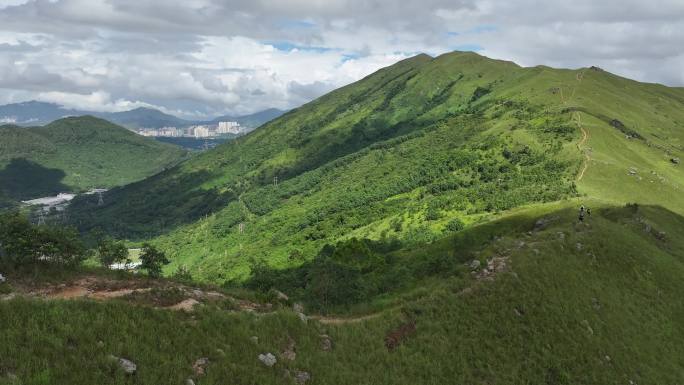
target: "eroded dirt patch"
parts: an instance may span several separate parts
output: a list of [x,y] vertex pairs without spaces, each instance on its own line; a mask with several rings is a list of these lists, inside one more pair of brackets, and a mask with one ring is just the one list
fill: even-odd
[[192,311],[194,306],[200,303],[199,301],[192,298],[188,298],[174,305],[168,307],[166,308],[170,310],[183,311],[188,311],[186,312]]
[[116,279],[107,277],[100,277],[92,275],[78,278],[62,283],[46,283],[37,285],[32,281],[18,282],[12,297],[19,296],[58,300],[92,299],[102,301],[117,299],[145,306],[175,310],[191,311],[195,305],[202,303],[226,307],[225,301],[229,301],[234,310],[253,311],[265,311],[265,306],[244,300],[235,299],[217,291],[205,291],[195,287],[191,287],[178,283],[166,281],[158,281],[141,278]]
[[106,278],[90,277],[85,277],[69,283],[27,290],[21,294],[32,296],[43,297],[50,299],[66,299],[89,298],[101,300],[123,297],[139,290],[144,292],[152,289],[144,286],[143,282],[132,280],[124,280],[118,281]]

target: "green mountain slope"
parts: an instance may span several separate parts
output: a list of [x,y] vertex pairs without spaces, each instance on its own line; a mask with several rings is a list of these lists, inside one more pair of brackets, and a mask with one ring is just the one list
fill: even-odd
[[132,182],[147,177],[180,160],[185,152],[173,146],[162,144],[148,138],[141,137],[121,127],[100,119],[88,117],[63,118],[43,127],[22,128],[14,126],[0,126],[0,135],[3,139],[0,143],[0,191],[5,195],[15,200],[23,200],[68,191],[81,191],[93,188],[107,188]]
[[[435,58],[421,55],[396,64],[289,112],[245,137],[208,152],[148,180],[109,193],[106,206],[99,208],[88,198],[76,203],[71,215],[87,228],[101,227],[122,237],[154,238],[175,260],[170,269],[187,264],[198,278],[215,281],[246,278],[252,260],[262,260],[275,267],[293,266],[315,257],[325,244],[356,237],[406,245],[424,244],[513,208],[585,195],[616,203],[631,201],[657,203],[678,213],[684,213],[684,200],[677,193],[684,185],[681,168],[669,161],[682,155],[683,90],[633,82],[598,69],[560,70],[543,67],[525,68],[473,54],[456,52]],[[642,180],[630,174],[630,167],[638,168]]]
[[[55,384],[184,383],[189,377],[202,384],[276,384],[291,383],[298,372],[308,372],[311,384],[445,384],[457,383],[520,384],[675,384],[683,378],[684,303],[680,297],[684,286],[684,217],[665,209],[647,206],[611,207],[589,202],[595,208],[585,224],[576,224],[576,201],[563,205],[553,204],[512,212],[496,221],[472,227],[430,245],[395,252],[398,265],[423,259],[435,271],[404,295],[385,294],[375,306],[386,310],[361,318],[326,318],[303,323],[285,302],[277,302],[263,314],[241,311],[229,301],[212,302],[207,295],[192,313],[166,311],[137,305],[135,295],[108,302],[89,300],[59,301],[18,298],[0,302],[0,324],[6,325],[0,338],[0,381]],[[125,357],[138,365],[135,377],[124,374],[108,356]],[[465,266],[472,258],[496,261],[491,273]],[[170,291],[155,294],[180,301],[198,290]],[[274,367],[265,367],[257,357],[269,351],[278,358]],[[201,356],[209,358],[202,374],[197,374],[192,367]],[[108,283],[111,288],[127,287],[125,283]]]

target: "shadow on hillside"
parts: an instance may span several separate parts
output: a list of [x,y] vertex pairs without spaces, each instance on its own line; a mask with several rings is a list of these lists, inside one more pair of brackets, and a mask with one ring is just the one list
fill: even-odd
[[0,195],[4,195],[15,200],[26,200],[53,195],[71,190],[61,182],[67,174],[63,170],[47,168],[41,165],[23,158],[14,158],[4,169],[0,169]]
[[[241,286],[264,293],[283,291],[295,299],[304,301],[309,307],[322,312],[346,310],[351,306],[370,301],[380,296],[416,288],[428,278],[437,277],[464,279],[471,274],[470,262],[476,260],[484,263],[492,254],[482,255],[481,250],[499,249],[502,255],[510,254],[511,248],[521,249],[529,242],[539,243],[561,238],[555,234],[584,233],[599,245],[609,240],[602,236],[610,233],[607,228],[618,228],[627,236],[640,237],[673,255],[684,257],[681,243],[672,241],[684,238],[684,217],[660,206],[631,204],[623,206],[596,207],[591,217],[580,223],[577,217],[579,205],[575,207],[569,203],[566,207],[524,211],[459,231],[429,244],[407,246],[395,239],[390,242],[355,238],[323,246],[313,259],[305,260],[299,255],[290,257],[290,263],[294,266],[283,269],[270,267],[265,261],[252,262],[250,277],[244,282],[226,282],[227,287]],[[572,255],[573,248],[569,248],[568,256]]]
[[[70,221],[82,231],[88,232],[97,229],[113,236],[135,240],[146,239],[165,234],[180,226],[191,223],[224,207],[231,201],[238,198],[234,191],[217,188],[204,189],[199,187],[218,176],[205,170],[181,174],[172,168],[149,178],[126,186],[115,188],[104,194],[101,203],[97,194],[77,196],[72,202],[69,208]],[[181,177],[168,178],[175,173]],[[151,185],[155,189],[147,189]]]

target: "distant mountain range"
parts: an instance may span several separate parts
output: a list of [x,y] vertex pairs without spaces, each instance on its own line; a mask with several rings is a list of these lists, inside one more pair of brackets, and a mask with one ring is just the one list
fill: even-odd
[[0,106],[0,124],[6,123],[22,126],[33,126],[44,125],[65,117],[90,115],[104,119],[131,129],[146,128],[159,128],[168,126],[183,127],[199,124],[214,124],[220,121],[235,121],[248,128],[253,129],[281,115],[285,112],[274,108],[243,116],[222,116],[209,121],[195,121],[182,119],[173,115],[167,114],[155,109],[147,108],[137,108],[132,110],[114,113],[69,109],[57,104],[35,101],[28,101]]
[[253,128],[259,127],[263,124],[272,120],[279,117],[285,113],[285,111],[273,108],[272,108],[251,114],[242,116],[222,116],[212,120],[210,123],[216,123],[222,121],[236,121],[242,126]]
[[195,124],[195,122],[185,120],[169,114],[167,114],[155,109],[141,107],[127,111],[111,113],[88,113],[86,114],[99,117],[128,128],[158,128],[171,126],[180,127],[187,126]]

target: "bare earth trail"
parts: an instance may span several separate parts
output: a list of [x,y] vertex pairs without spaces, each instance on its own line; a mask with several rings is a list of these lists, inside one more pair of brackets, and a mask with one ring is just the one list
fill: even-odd
[[[47,300],[75,300],[88,299],[100,301],[119,299],[126,301],[135,301],[136,296],[150,297],[143,304],[158,308],[173,310],[192,311],[193,306],[203,303],[214,303],[218,301],[231,300],[240,311],[252,312],[270,310],[265,306],[242,299],[234,298],[226,294],[211,290],[205,290],[176,283],[161,281],[152,281],[141,279],[128,279],[122,280],[92,276],[86,276],[56,285],[55,284],[36,287],[29,285],[16,284],[14,292],[8,295],[0,296],[0,300],[8,300],[18,296],[33,298],[39,298]],[[164,291],[170,289],[176,291],[180,296],[176,303],[161,303],[156,300],[156,296],[163,295]]]
[[577,112],[576,114],[578,127],[579,127],[582,133],[582,138],[577,145],[579,150],[584,152],[585,160],[582,168],[579,174],[578,173],[577,181],[581,181],[585,174],[589,166],[591,159],[590,153],[587,149],[583,149],[583,147],[587,141],[589,137],[589,133],[584,127],[581,122],[581,115]]
[[[576,179],[578,182],[582,180],[589,166],[590,160],[591,162],[590,150],[585,148],[584,147],[589,137],[589,134],[585,127],[582,125],[580,112],[574,112],[572,117],[574,122],[576,123],[582,134],[582,139],[576,144],[579,151],[584,153],[584,161],[581,169]],[[577,73],[576,78],[578,85],[573,88],[569,98],[565,99],[563,95],[563,88],[560,87],[561,104],[565,105],[573,99],[579,86],[584,78],[586,69],[581,72]]]
[[331,325],[337,325],[358,323],[377,318],[383,315],[388,312],[395,310],[400,309],[400,307],[396,307],[388,309],[382,311],[361,316],[353,317],[339,317],[313,316],[309,316],[308,318],[318,321],[322,324]]
[[88,298],[99,300],[103,300],[123,297],[137,291],[142,292],[151,290],[151,287],[142,287],[141,284],[134,281],[124,283],[107,280],[103,280],[96,277],[86,277],[70,283],[57,286],[58,287],[47,287],[35,290],[28,291],[25,293],[31,296],[43,297],[49,299],[65,299]]

